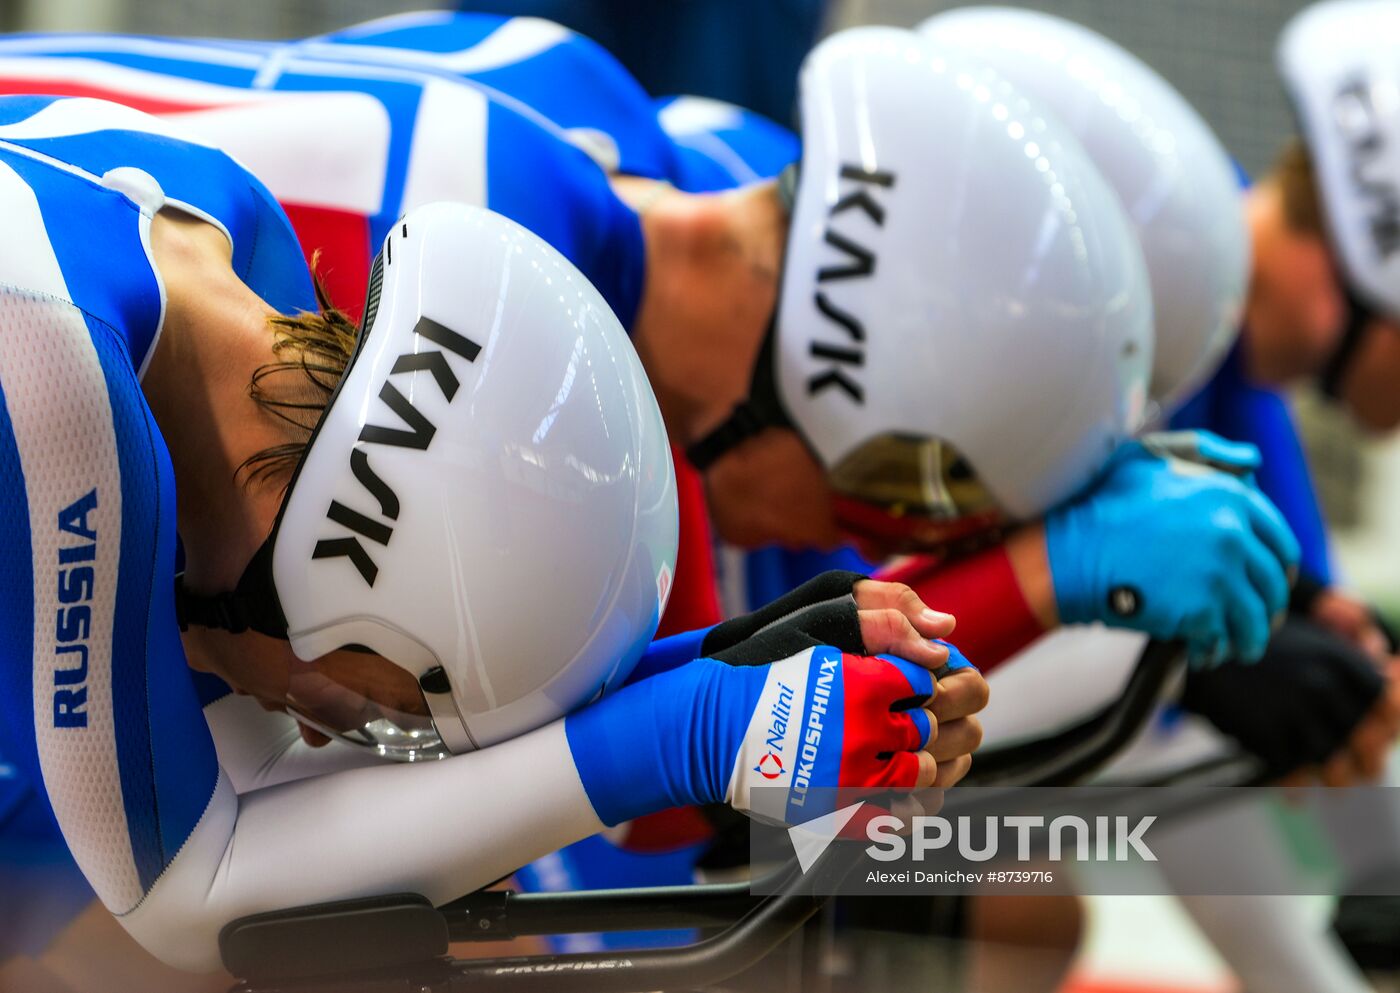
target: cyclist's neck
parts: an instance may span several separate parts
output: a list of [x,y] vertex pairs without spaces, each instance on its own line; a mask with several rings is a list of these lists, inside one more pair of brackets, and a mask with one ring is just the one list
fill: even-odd
[[277,487],[236,478],[239,466],[254,453],[289,440],[287,428],[255,404],[248,393],[254,370],[273,361],[273,333],[267,319],[274,311],[242,283],[231,268],[229,244],[220,230],[188,215],[164,211],[152,221],[152,252],[165,287],[166,305],[162,333],[141,385],[171,456],[176,478],[178,529],[185,547],[187,583],[198,589],[230,589],[269,530],[281,497]]
[[754,364],[776,304],[787,222],[773,182],[720,194],[692,195],[675,192],[656,197],[634,191],[619,179],[619,193],[626,199],[644,204],[641,217],[646,245],[646,281],[632,337],[659,400],[672,440],[688,445],[719,424],[748,392]]

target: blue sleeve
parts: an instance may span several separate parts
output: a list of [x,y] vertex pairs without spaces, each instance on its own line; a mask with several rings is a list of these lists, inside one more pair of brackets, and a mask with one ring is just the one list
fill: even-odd
[[1232,412],[1237,420],[1224,422],[1232,426],[1237,424],[1236,438],[1254,443],[1264,456],[1256,475],[1260,488],[1277,506],[1294,531],[1301,547],[1300,572],[1326,584],[1333,582],[1327,531],[1304,452],[1291,416],[1283,397],[1260,390],[1258,395],[1241,397]]
[[682,633],[653,641],[649,646],[623,685],[629,685],[676,668],[703,655],[702,647],[705,637],[714,626]]
[[[567,717],[564,727],[579,776],[601,822],[611,826],[641,815],[673,807],[720,801],[724,797],[733,756],[770,674],[769,667],[734,668],[712,660],[700,660],[656,678],[633,684]],[[668,743],[684,743],[684,747],[668,747]]]
[[852,546],[843,546],[831,551],[809,550],[792,550],[775,546],[750,551],[744,557],[744,601],[748,610],[756,610],[822,573],[831,570],[845,570],[869,575],[875,572],[879,566],[866,560]]
[[1215,376],[1172,419],[1172,428],[1210,430],[1230,440],[1253,443],[1260,449],[1263,463],[1255,476],[1262,491],[1278,507],[1301,545],[1300,573],[1327,585],[1333,582],[1328,534],[1303,449],[1287,401],[1277,392],[1251,384],[1243,376],[1241,346],[1237,345]]

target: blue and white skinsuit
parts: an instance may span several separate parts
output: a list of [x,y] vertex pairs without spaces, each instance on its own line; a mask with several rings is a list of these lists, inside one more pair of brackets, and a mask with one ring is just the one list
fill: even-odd
[[[207,724],[173,614],[176,498],[169,456],[141,391],[140,378],[161,333],[165,294],[149,249],[152,215],[163,207],[193,214],[228,233],[234,271],[262,298],[283,312],[313,305],[307,269],[285,217],[267,190],[224,153],[160,134],[160,123],[133,111],[89,100],[11,97],[0,100],[0,192],[8,233],[0,253],[0,481],[6,525],[0,543],[0,642],[5,754],[45,790],[75,859],[101,900],[141,942],[173,964],[199,970],[217,965],[216,931],[231,918],[260,910],[407,887],[443,901],[510,871],[556,838],[561,845],[602,828],[573,768],[560,724],[464,762],[442,762],[420,770],[374,767],[264,788],[302,774],[286,723],[264,721],[231,696]],[[399,810],[430,836],[408,846],[363,827],[367,796],[377,808]],[[218,753],[210,729],[234,723],[238,709],[248,720]],[[350,749],[337,749],[343,766],[366,762]]]
[[[689,191],[720,189],[772,174],[797,156],[796,140],[772,124],[718,105],[685,100],[658,108],[630,80],[585,42],[544,22],[433,14],[388,20],[319,39],[294,43],[180,43],[95,36],[33,36],[0,42],[0,77],[31,71],[50,58],[70,63],[65,72],[168,74],[221,88],[294,92],[343,89],[372,99],[382,110],[383,155],[360,156],[379,163],[377,195],[365,203],[375,241],[407,205],[445,196],[485,204],[526,224],[567,254],[602,291],[626,323],[636,311],[646,259],[637,219],[607,188],[607,169],[666,179]],[[175,753],[150,765],[153,773],[144,789],[153,798],[156,784],[180,780],[185,801],[161,803],[158,816],[140,809],[140,784],[132,786],[136,813],[122,790],[120,804],[126,836],[132,839],[132,867],[120,888],[110,884],[103,873],[91,877],[108,906],[126,915],[128,925],[151,933],[169,925],[159,919],[160,887],[205,886],[210,892],[203,902],[219,920],[271,906],[313,902],[317,879],[343,874],[343,854],[318,874],[305,870],[315,847],[284,842],[296,855],[287,857],[286,870],[263,878],[288,879],[288,893],[266,893],[235,877],[234,823],[228,808],[241,805],[234,793],[302,774],[293,731],[277,720],[265,721],[263,735],[240,733],[218,752],[227,767],[220,776],[211,749],[187,744],[185,732],[164,733],[183,725],[161,722],[162,740],[183,742],[175,750],[158,747],[150,707],[162,715],[173,706],[163,691],[145,694],[147,750]],[[385,769],[364,769],[350,778],[380,777],[375,783],[330,787],[341,775],[243,799],[252,819],[239,810],[236,831],[265,846],[281,818],[270,812],[298,802],[288,798],[299,790],[328,793],[322,814],[308,821],[313,840],[351,821],[364,789],[382,789],[392,780]],[[520,825],[520,814],[491,816],[503,806],[480,798],[509,778],[511,768],[541,768],[537,760],[500,757],[500,776],[484,776],[471,804],[457,787],[463,807],[457,829],[501,841],[496,876],[509,871],[523,859],[512,854],[511,839],[526,837],[536,828]],[[442,866],[441,856],[454,848],[425,844],[421,882],[395,877],[398,885],[449,898],[471,887]],[[1261,432],[1293,435],[1280,401],[1231,424],[1228,435],[1257,441]],[[1316,514],[1304,465],[1295,460],[1296,473],[1284,473],[1287,492],[1273,495],[1287,513],[1294,505]],[[238,726],[246,730],[262,719],[230,697],[212,704],[206,713],[217,737],[223,713],[239,710]],[[170,201],[188,200],[198,208],[198,196],[179,196],[187,170],[169,168],[168,175],[142,164]],[[38,777],[43,749],[7,742],[4,748]],[[586,799],[566,831],[551,823],[546,834],[564,839],[593,816]],[[1305,563],[1326,563],[1326,551],[1308,553],[1308,536],[1322,533],[1289,515],[1305,544]],[[143,410],[135,373],[143,359],[128,360],[128,403]],[[606,86],[567,85],[581,66],[612,81]],[[478,124],[443,135],[430,122],[450,117]],[[280,252],[301,265],[299,251],[283,220]],[[210,923],[192,914],[173,928],[174,937]],[[200,869],[169,869],[176,851],[202,854],[181,865],[200,864]],[[6,486],[27,479],[18,460],[6,465]],[[172,633],[166,639],[175,661],[161,664],[173,671],[185,665]],[[35,611],[33,590],[8,598],[7,611],[24,602]],[[562,744],[530,745],[547,731],[510,745],[520,751]],[[168,468],[152,436],[147,461]],[[120,741],[142,737],[123,715]],[[265,179],[263,164],[237,148],[238,156]],[[358,888],[363,892],[383,892],[377,875]],[[107,719],[111,751],[118,741],[115,716]],[[154,774],[178,758],[182,775]],[[318,772],[324,771],[327,755],[304,759]],[[1216,382],[1205,389],[1231,396],[1230,384]],[[65,823],[72,819],[61,798],[54,804]],[[351,134],[346,154],[366,148]],[[307,306],[305,295],[284,301],[285,306]],[[452,823],[452,813],[433,816],[434,824]],[[203,783],[194,772],[202,760],[207,770]],[[83,846],[75,843],[75,853],[87,870]],[[118,471],[104,486],[122,488]],[[119,537],[128,533],[119,525],[106,531]],[[443,160],[455,165],[445,172],[434,166]],[[338,760],[353,766],[361,761],[352,755]],[[207,947],[197,964],[209,965]],[[337,897],[345,895],[343,887],[329,887]],[[16,590],[34,577],[31,568]],[[777,589],[755,593],[761,600]],[[1208,414],[1202,426],[1216,426]],[[238,770],[240,761],[256,772]],[[202,792],[204,803],[189,798]],[[346,840],[359,836],[345,829]]]

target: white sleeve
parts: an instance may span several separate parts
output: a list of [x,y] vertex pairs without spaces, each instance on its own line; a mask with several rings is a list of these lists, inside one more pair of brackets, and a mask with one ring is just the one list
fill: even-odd
[[202,971],[219,967],[217,936],[225,923],[246,915],[309,904],[396,892],[416,892],[439,905],[493,882],[538,857],[603,829],[578,777],[561,721],[530,734],[479,752],[436,762],[357,769],[236,795],[226,774],[221,775],[214,799],[179,854],[139,905],[120,919],[136,940],[173,966]]
[[297,722],[287,714],[264,710],[252,697],[229,694],[204,706],[204,715],[212,736],[220,765],[227,774],[234,789],[239,795],[270,786],[353,769],[383,765],[386,761],[369,749],[334,740],[322,747],[309,747],[300,735]]

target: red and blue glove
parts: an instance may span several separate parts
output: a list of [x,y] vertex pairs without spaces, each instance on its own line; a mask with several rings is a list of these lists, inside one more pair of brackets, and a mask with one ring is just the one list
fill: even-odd
[[[855,656],[821,645],[766,665],[738,667],[704,658],[627,687],[566,719],[565,730],[581,781],[601,821],[610,825],[673,806],[721,802],[761,819],[792,825],[832,811],[835,787],[872,792],[913,790],[920,784],[921,752],[928,744],[935,724],[931,713],[924,709],[937,691],[932,672],[892,656]],[[956,670],[969,664],[952,648]]]

